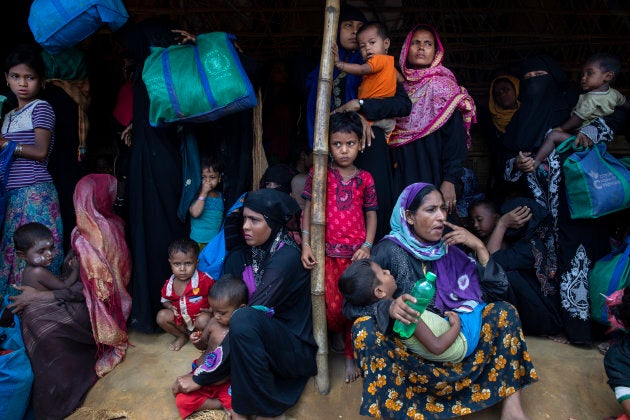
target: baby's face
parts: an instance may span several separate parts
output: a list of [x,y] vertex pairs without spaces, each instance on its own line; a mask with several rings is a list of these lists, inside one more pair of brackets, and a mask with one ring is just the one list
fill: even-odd
[[379,34],[377,28],[373,27],[370,27],[360,33],[357,37],[361,54],[364,60],[366,61],[374,55],[386,55],[390,44],[389,38],[382,38]]
[[38,239],[34,243],[24,254],[24,258],[28,265],[36,267],[48,267],[52,263],[55,254],[54,249],[54,242],[52,236],[51,238]]
[[229,323],[232,315],[238,307],[231,304],[227,299],[219,300],[209,297],[209,304],[212,310],[214,319],[221,325],[225,327],[229,327]]
[[585,91],[601,91],[604,87],[607,88],[608,84],[612,78],[612,72],[606,71],[602,68],[600,62],[596,62],[588,63],[583,67],[581,81],[581,88]]

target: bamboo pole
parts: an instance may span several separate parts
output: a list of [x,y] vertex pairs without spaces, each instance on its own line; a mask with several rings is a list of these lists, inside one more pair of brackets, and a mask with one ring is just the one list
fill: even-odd
[[262,100],[261,89],[259,88],[257,92],[257,98],[258,104],[253,110],[253,117],[252,122],[254,141],[252,152],[252,161],[253,165],[252,180],[252,191],[255,191],[259,189],[259,182],[268,167],[266,156],[263,145],[262,137],[263,133],[262,122]]
[[324,30],[317,95],[314,135],[313,156],[312,213],[310,230],[312,249],[317,263],[311,274],[311,284],[314,336],[318,345],[317,360],[318,372],[315,381],[320,394],[327,394],[329,390],[328,345],[327,333],[324,274],[325,260],[325,214],[328,147],[328,136],[330,105],[330,100],[332,88],[333,62],[331,51],[332,44],[336,41],[339,15],[339,0],[326,0]]

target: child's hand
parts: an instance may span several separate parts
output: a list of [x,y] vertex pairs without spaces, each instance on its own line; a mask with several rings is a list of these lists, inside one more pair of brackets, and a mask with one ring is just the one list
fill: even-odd
[[175,317],[179,316],[179,314],[177,308],[175,306],[171,306],[169,309],[173,312]]
[[70,259],[68,260],[67,265],[70,270],[75,271],[75,270],[79,270],[80,266],[78,257],[75,255]]
[[581,132],[579,132],[576,136],[576,138],[574,142],[574,146],[577,147],[590,147],[594,144],[592,140],[587,136]]
[[194,345],[200,342],[202,338],[202,331],[195,331],[191,333],[189,337],[192,344],[194,344]]
[[207,179],[203,181],[201,187],[200,195],[204,195],[207,196],[212,190],[213,189],[211,183],[209,179]]
[[339,60],[339,56],[338,47],[336,43],[333,43],[331,50],[333,55],[335,65]]
[[452,327],[460,327],[461,325],[461,321],[459,316],[456,312],[450,311],[446,311],[445,314],[448,317],[449,323]]
[[303,265],[305,269],[310,270],[312,270],[317,263],[315,259],[314,254],[310,246],[306,245],[307,244],[302,244],[302,253],[301,260]]
[[368,247],[362,246],[354,253],[351,259],[353,262],[361,259],[365,259],[370,257],[371,253],[370,249]]

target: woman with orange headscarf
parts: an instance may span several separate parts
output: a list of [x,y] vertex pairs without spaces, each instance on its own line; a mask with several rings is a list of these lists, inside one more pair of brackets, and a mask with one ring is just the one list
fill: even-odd
[[491,138],[489,144],[491,152],[490,172],[488,181],[487,190],[493,197],[495,202],[501,202],[508,195],[503,178],[505,154],[502,141],[502,138],[506,131],[506,128],[514,115],[520,107],[520,101],[518,100],[519,90],[519,79],[506,73],[493,79],[490,86],[488,109],[490,122],[485,125],[486,131],[486,135]]

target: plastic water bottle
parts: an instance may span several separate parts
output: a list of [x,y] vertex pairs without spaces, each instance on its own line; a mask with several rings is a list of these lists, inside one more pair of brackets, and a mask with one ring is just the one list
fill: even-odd
[[[437,277],[433,272],[427,272],[424,278],[417,281],[414,285],[410,294],[418,301],[415,304],[410,301],[406,301],[406,303],[421,315],[432,300],[435,293],[435,281]],[[411,323],[407,325],[396,319],[393,330],[405,339],[412,336],[416,328],[416,323]]]

